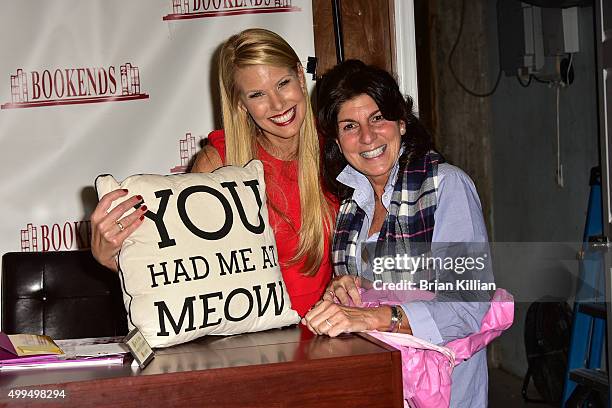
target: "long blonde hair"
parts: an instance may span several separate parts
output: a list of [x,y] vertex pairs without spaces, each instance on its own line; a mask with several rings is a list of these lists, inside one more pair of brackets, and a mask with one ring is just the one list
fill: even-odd
[[[263,29],[247,29],[229,38],[221,48],[219,56],[219,78],[226,147],[226,164],[242,166],[252,159],[257,158],[257,127],[246,111],[238,108],[239,96],[235,81],[236,69],[253,65],[268,65],[276,67],[285,67],[297,72],[300,61],[296,53],[286,41],[273,32]],[[319,141],[314,116],[305,85],[303,89],[306,107],[305,117],[300,130],[297,156],[298,164],[298,183],[300,191],[301,217],[301,225],[298,232],[299,240],[298,248],[290,264],[303,260],[305,267],[304,274],[311,276],[316,274],[323,260],[324,250],[324,233],[331,237],[334,214],[332,207],[326,198],[321,186]],[[281,217],[287,220],[286,215],[281,213]]]

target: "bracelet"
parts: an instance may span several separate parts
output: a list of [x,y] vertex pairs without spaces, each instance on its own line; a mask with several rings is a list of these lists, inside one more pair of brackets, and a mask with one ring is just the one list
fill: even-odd
[[391,318],[390,325],[388,331],[389,332],[395,332],[396,328],[399,322],[401,325],[400,313],[397,306],[391,306]]
[[397,307],[398,309],[399,319],[397,329],[397,333],[401,332],[401,328],[403,320],[404,313],[402,308],[401,307]]

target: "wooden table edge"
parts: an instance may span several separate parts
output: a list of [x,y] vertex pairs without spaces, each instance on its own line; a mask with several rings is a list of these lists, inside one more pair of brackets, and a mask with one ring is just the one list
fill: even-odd
[[395,392],[399,393],[399,396],[395,396],[394,401],[401,401],[396,403],[395,407],[400,408],[404,407],[403,400],[404,402],[403,391],[403,380],[402,359],[400,350],[366,333],[355,333],[360,337],[376,345],[389,351],[393,368],[392,387]]

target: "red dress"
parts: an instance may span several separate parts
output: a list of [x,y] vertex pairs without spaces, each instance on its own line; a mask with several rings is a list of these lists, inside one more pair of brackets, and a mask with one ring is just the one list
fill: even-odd
[[[299,189],[297,176],[298,172],[297,161],[285,161],[275,158],[259,145],[258,152],[258,159],[264,164],[264,170],[268,203],[269,222],[274,232],[277,248],[279,263],[283,277],[293,308],[300,316],[304,316],[308,311],[321,297],[331,277],[332,269],[331,264],[329,238],[325,236],[323,261],[315,276],[307,276],[302,273],[304,267],[302,262],[288,265],[296,251],[299,242],[298,233],[301,223],[301,213]],[[225,138],[223,130],[215,130],[208,135],[208,143],[215,148],[219,154],[223,163],[225,163]],[[281,217],[274,207],[286,216],[291,224]]]

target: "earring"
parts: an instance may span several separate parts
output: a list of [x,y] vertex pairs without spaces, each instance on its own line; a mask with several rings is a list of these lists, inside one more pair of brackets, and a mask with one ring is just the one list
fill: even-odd
[[401,126],[403,127],[400,127],[400,134],[403,136],[404,135],[406,131],[405,127]]

